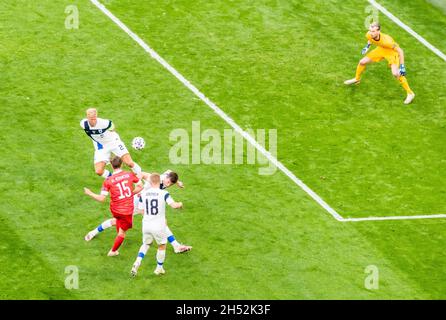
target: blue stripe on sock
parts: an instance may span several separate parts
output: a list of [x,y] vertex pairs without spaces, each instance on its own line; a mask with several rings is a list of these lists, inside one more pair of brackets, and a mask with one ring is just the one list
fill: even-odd
[[138,257],[144,258],[145,256],[145,254],[141,252],[139,252],[138,255]]
[[157,262],[158,266],[162,266],[163,264],[164,263]]
[[171,242],[175,241],[175,237],[172,235],[168,237],[168,238],[169,243],[173,243]]
[[103,230],[102,225],[99,225],[97,228],[98,232],[102,232],[104,229]]

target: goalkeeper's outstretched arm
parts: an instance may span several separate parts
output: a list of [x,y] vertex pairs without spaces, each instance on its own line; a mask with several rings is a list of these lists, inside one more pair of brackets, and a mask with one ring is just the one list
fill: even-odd
[[366,46],[362,49],[361,54],[364,55],[366,54],[369,49],[371,45],[370,41],[368,41]]

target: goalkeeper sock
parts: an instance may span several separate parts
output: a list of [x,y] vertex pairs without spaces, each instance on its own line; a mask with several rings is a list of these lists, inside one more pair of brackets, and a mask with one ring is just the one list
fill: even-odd
[[361,77],[361,74],[365,71],[366,67],[366,65],[364,65],[358,64],[356,71],[356,75],[355,76],[356,80],[358,80],[359,81]]
[[405,76],[400,76],[398,79],[404,89],[407,93],[408,94],[412,94],[413,92],[410,88],[407,80]]

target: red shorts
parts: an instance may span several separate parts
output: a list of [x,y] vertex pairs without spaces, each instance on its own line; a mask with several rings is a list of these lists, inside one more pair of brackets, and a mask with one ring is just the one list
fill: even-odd
[[113,213],[113,215],[116,220],[116,231],[117,229],[118,233],[120,228],[125,231],[132,228],[133,224],[133,214],[127,215],[125,215]]

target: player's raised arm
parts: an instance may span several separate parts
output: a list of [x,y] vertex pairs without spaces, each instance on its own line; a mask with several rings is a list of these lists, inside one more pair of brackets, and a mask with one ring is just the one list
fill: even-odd
[[84,193],[89,196],[95,200],[99,202],[103,202],[105,201],[106,195],[102,194],[97,194],[93,193],[90,189],[84,187]]
[[141,173],[137,175],[139,179],[140,178],[142,180],[148,181],[150,177],[151,173],[143,172],[141,172]]
[[183,203],[181,202],[175,202],[173,198],[171,197],[169,193],[166,193],[165,196],[165,200],[168,205],[174,209],[179,209],[183,207]]
[[168,205],[175,209],[179,209],[183,208],[183,203],[181,202],[173,202]]
[[176,184],[179,188],[184,188],[184,183],[182,181],[178,180]]
[[135,195],[139,193],[144,189],[144,186],[141,179],[135,186],[134,191],[133,189],[133,194],[135,194]]

